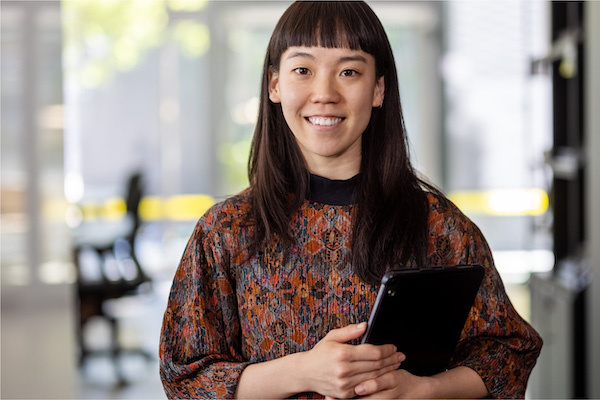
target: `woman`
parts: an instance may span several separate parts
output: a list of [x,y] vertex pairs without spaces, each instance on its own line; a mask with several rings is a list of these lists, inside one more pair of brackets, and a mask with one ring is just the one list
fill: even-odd
[[[541,348],[541,338],[515,311],[507,297],[484,238],[476,226],[437,190],[418,178],[409,160],[393,55],[383,27],[371,9],[363,2],[296,2],[283,14],[271,37],[264,65],[259,116],[254,136],[249,167],[250,189],[215,206],[198,222],[177,270],[165,315],[160,346],[161,378],[169,398],[279,398],[290,397],[323,398],[377,398],[524,397],[527,380]],[[422,265],[454,265],[475,263],[485,265],[486,274],[468,319],[449,370],[431,377],[420,377],[398,368],[406,356],[392,345],[359,345],[382,275],[391,268],[413,268]]]

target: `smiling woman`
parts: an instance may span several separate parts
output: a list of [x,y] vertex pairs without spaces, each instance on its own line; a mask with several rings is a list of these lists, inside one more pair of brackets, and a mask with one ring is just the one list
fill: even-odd
[[[418,177],[410,162],[393,55],[382,24],[365,2],[294,2],[280,19],[271,38],[264,62],[258,118],[252,143],[249,174],[250,188],[210,208],[197,224],[176,272],[163,324],[160,350],[162,379],[166,394],[173,398],[353,398],[439,398],[523,397],[528,379],[542,345],[539,335],[519,316],[508,299],[483,234],[439,190]],[[485,266],[485,276],[447,371],[433,376],[417,376],[399,368],[406,357],[395,345],[358,344],[385,272],[391,269],[448,266],[479,264]]]

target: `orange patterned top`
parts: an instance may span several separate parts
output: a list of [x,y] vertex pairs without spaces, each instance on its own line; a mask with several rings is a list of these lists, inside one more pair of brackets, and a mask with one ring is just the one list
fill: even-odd
[[[332,205],[306,200],[290,220],[295,243],[284,249],[276,240],[257,254],[249,254],[249,244],[253,228],[248,216],[250,205],[247,191],[214,206],[199,220],[189,241],[176,273],[164,317],[160,346],[160,372],[166,395],[171,398],[230,398],[234,396],[240,375],[248,364],[271,360],[291,353],[309,350],[332,329],[367,320],[379,287],[362,283],[353,273],[350,261],[353,205]],[[428,260],[431,265],[482,264],[486,269],[484,280],[465,326],[452,364],[468,366],[480,374],[493,397],[504,398],[524,397],[527,381],[543,343],[536,331],[517,314],[506,295],[503,284],[494,266],[490,250],[479,229],[453,205],[445,206],[435,196],[428,194],[430,204]],[[315,393],[302,393],[299,398],[323,398]]]

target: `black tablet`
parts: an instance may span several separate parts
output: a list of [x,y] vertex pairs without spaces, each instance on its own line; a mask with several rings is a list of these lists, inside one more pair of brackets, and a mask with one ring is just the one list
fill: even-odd
[[407,356],[401,367],[416,375],[429,376],[446,370],[448,366],[484,275],[484,268],[479,265],[453,266],[398,270],[390,271],[384,275],[376,301],[368,322],[368,328],[362,339],[361,343],[384,344],[393,344]]

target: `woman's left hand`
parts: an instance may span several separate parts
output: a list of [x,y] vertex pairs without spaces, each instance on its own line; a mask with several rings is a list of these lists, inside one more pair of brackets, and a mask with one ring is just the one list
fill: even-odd
[[361,399],[374,399],[378,398],[385,399],[416,398],[428,398],[428,382],[430,378],[426,377],[420,377],[412,374],[402,369],[389,372],[374,379],[368,380],[360,384],[355,388],[355,392],[359,395]]
[[412,398],[481,398],[489,396],[488,390],[482,379],[473,369],[462,365],[432,376],[416,376],[403,369],[395,370],[384,374],[374,379],[367,380],[356,386],[354,390],[361,399],[368,399],[385,398],[389,399]]

